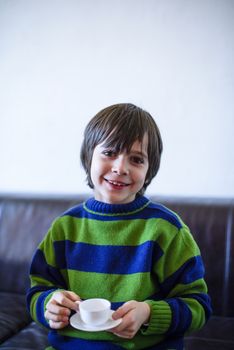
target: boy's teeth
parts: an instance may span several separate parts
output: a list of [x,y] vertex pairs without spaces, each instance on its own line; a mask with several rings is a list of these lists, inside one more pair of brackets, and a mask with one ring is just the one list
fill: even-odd
[[111,184],[119,186],[123,186],[125,184],[121,184],[117,182],[113,181],[109,181]]

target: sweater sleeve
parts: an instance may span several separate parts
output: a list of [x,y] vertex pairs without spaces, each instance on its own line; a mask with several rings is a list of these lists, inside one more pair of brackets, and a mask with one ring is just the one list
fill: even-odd
[[27,307],[33,319],[44,326],[49,327],[48,323],[44,316],[46,304],[54,292],[59,289],[67,289],[65,281],[57,265],[56,257],[53,243],[54,239],[53,234],[53,225],[43,240],[38,247],[33,257],[30,269],[30,275],[31,287],[28,291],[27,296]]
[[210,298],[207,293],[207,287],[204,278],[204,267],[200,253],[200,251],[187,226],[183,225],[174,236],[168,244],[164,246],[164,253],[162,257],[155,268],[155,272],[160,284],[160,297],[156,297],[155,299],[146,301],[150,306],[151,310],[151,316],[149,326],[143,332],[144,335],[157,334],[161,334],[179,336],[191,331],[201,328],[206,322],[210,316],[211,312]]

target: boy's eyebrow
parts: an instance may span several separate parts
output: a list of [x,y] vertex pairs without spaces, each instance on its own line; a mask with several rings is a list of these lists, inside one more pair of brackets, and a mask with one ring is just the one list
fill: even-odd
[[147,152],[146,154],[144,151],[131,150],[130,153],[135,154],[136,154],[145,158],[148,158]]

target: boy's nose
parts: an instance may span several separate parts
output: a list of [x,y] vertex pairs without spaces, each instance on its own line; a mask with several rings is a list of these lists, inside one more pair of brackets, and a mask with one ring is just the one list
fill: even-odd
[[113,172],[119,175],[128,175],[129,173],[128,164],[127,160],[123,157],[119,156],[114,162],[112,166],[112,172]]

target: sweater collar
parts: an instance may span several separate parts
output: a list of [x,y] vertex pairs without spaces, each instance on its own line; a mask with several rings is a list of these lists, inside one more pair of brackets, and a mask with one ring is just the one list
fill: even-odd
[[84,209],[95,214],[104,215],[126,215],[143,210],[149,203],[149,199],[143,196],[136,196],[135,200],[129,203],[123,204],[110,204],[98,201],[93,198],[88,199],[84,204]]

